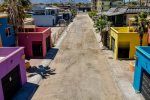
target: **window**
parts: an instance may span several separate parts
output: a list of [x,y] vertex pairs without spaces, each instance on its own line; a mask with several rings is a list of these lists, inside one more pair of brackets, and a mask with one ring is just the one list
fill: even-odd
[[51,12],[51,15],[54,15],[55,13],[55,11],[53,9]]
[[10,36],[11,34],[10,27],[6,28],[5,31],[6,37]]

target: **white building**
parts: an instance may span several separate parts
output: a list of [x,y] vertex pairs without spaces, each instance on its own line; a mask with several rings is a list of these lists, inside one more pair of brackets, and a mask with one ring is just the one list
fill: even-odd
[[32,11],[33,9],[33,15],[32,16],[34,20],[36,26],[52,26],[56,25],[57,20],[57,16],[59,12],[59,8],[57,7],[52,7],[40,6],[37,6],[33,7]]

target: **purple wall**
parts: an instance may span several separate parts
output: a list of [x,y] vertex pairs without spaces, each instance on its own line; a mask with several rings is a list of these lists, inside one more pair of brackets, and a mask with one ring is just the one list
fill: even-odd
[[6,56],[18,49],[19,48],[11,48],[7,47],[9,48],[6,47],[4,48],[0,48],[0,56]]
[[38,27],[36,28],[32,28],[36,31],[34,32],[18,32],[18,42],[19,46],[21,46],[25,47],[25,53],[27,57],[33,57],[32,50],[32,42],[35,41],[39,42],[40,41],[42,42],[43,56],[45,56],[47,52],[46,49],[46,39],[49,35],[50,37],[50,47],[52,47],[51,36],[51,29],[49,28],[42,28]]
[[[4,49],[5,50],[7,51],[5,52],[9,52],[9,56],[8,54],[4,60],[0,60],[0,80],[1,79],[6,75],[11,71],[19,64],[20,66],[21,80],[21,84],[24,85],[27,81],[26,74],[25,65],[25,61],[26,60],[22,59],[22,55],[24,55],[24,48],[22,47],[18,48],[0,48],[0,56]],[[2,84],[1,80],[0,81],[0,100],[4,100],[3,91]],[[11,50],[11,54],[10,52]]]

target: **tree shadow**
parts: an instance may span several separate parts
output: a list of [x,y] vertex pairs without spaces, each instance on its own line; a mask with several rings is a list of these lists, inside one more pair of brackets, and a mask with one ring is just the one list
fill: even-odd
[[34,94],[39,86],[39,85],[32,83],[27,82],[17,93],[12,99],[13,100],[31,100]]
[[41,65],[37,67],[35,66],[34,66],[28,69],[27,72],[30,74],[28,76],[29,78],[34,76],[38,74],[42,76],[43,79],[46,79],[47,77],[48,76],[57,74],[55,72],[56,69],[51,69],[51,68],[47,66],[45,67],[42,65]]

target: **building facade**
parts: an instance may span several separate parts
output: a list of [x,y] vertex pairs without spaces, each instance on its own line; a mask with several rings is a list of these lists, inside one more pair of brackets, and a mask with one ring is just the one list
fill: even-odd
[[21,88],[27,81],[26,74],[25,65],[24,52],[24,48],[22,47],[4,47],[0,48],[0,100],[11,100],[13,97]]
[[34,20],[36,26],[47,26],[45,27],[53,26],[57,24],[57,17],[59,12],[59,8],[55,7],[50,7],[40,6],[36,6],[38,7],[33,7],[32,9],[34,13],[33,13],[32,17]]
[[115,7],[122,6],[124,4],[124,0],[92,0],[92,8],[98,11],[99,12],[106,11],[110,9],[111,7]]
[[91,2],[91,10],[95,11],[96,9],[97,11],[97,4],[98,0],[91,0],[92,4]]
[[149,86],[150,80],[150,52],[149,54],[150,50],[150,47],[148,46],[139,46],[141,47],[136,47],[136,54],[135,59],[136,57],[135,65],[134,78],[133,83],[133,87],[138,94],[140,92],[143,96],[145,99],[146,100],[150,100],[150,84]]
[[3,47],[11,47],[15,46],[15,38],[13,26],[8,24],[8,20],[7,15],[1,15],[0,18],[0,33],[1,41],[0,45],[1,43]]
[[[133,59],[136,51],[135,47],[140,45],[140,42],[139,35],[135,30],[133,27],[111,27],[110,34],[110,47],[114,52],[114,59]],[[144,34],[143,38],[143,42],[142,44],[143,46],[147,46],[148,44],[147,40],[148,38],[148,34]]]
[[51,33],[51,29],[46,27],[38,27],[36,28],[25,28],[21,31],[19,31],[17,35],[18,35],[18,45],[21,46],[25,47],[25,53],[26,57],[41,57],[39,58],[43,57],[42,58],[46,56],[47,53],[52,46]]
[[138,3],[141,5],[146,6],[150,6],[150,0],[138,0]]

